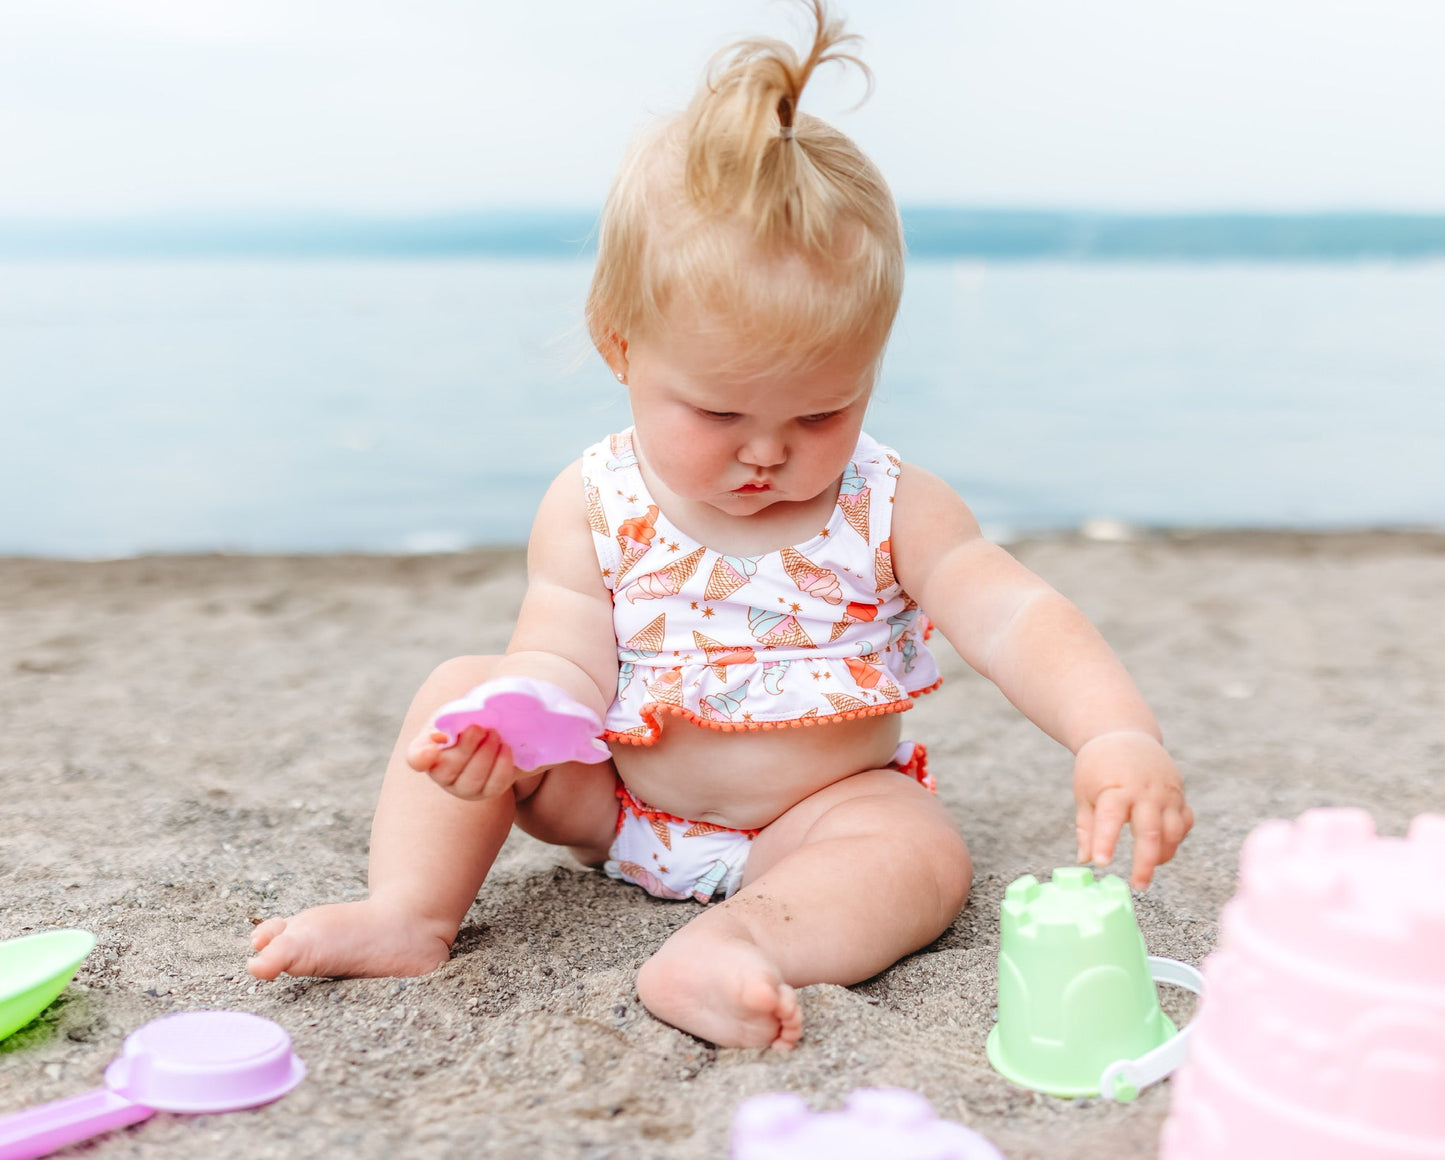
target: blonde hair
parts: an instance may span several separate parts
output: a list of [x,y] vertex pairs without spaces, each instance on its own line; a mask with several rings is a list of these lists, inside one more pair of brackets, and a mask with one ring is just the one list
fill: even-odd
[[904,248],[897,208],[881,173],[848,137],[821,119],[796,110],[804,87],[818,65],[833,61],[856,64],[872,86],[867,65],[838,47],[854,40],[825,9],[824,0],[803,0],[815,23],[812,45],[802,59],[786,42],[762,38],[741,41],[714,56],[705,83],[684,113],[666,119],[632,144],[614,180],[600,220],[597,262],[585,310],[593,343],[606,356],[617,340],[657,334],[672,303],[686,300],[706,316],[719,318],[739,335],[802,363],[821,357],[843,340],[874,339],[880,353],[893,323],[902,289]]

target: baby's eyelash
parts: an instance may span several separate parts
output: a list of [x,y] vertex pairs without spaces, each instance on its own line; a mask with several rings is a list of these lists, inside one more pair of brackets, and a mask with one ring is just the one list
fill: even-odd
[[808,423],[820,423],[836,417],[841,411],[829,411],[831,412],[820,413],[803,416],[802,421]]
[[728,412],[719,412],[698,408],[698,413],[708,418],[719,420],[729,420],[737,417],[738,413]]

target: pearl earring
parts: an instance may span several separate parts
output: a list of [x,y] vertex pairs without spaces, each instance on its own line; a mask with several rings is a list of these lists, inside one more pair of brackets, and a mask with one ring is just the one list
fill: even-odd
[[617,380],[621,383],[626,383],[626,379],[624,373],[620,371],[615,372]]

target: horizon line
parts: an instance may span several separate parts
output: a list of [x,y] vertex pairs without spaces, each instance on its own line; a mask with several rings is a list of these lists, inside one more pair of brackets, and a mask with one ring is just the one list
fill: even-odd
[[[484,256],[579,258],[594,252],[597,209],[464,209],[405,214],[307,209],[153,211],[105,218],[45,219],[0,216],[0,258],[123,257],[411,257]],[[1179,258],[1197,260],[1228,258],[1335,260],[1445,257],[1445,213],[1385,210],[1221,210],[1149,211],[983,207],[914,203],[900,209],[910,257],[923,260],[971,256],[1002,259],[1059,258],[1105,260]]]

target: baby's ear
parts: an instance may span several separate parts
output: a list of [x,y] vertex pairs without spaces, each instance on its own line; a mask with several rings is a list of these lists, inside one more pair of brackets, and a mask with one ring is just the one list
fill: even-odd
[[628,369],[628,340],[616,330],[609,329],[599,344],[599,351],[615,375],[624,380]]

